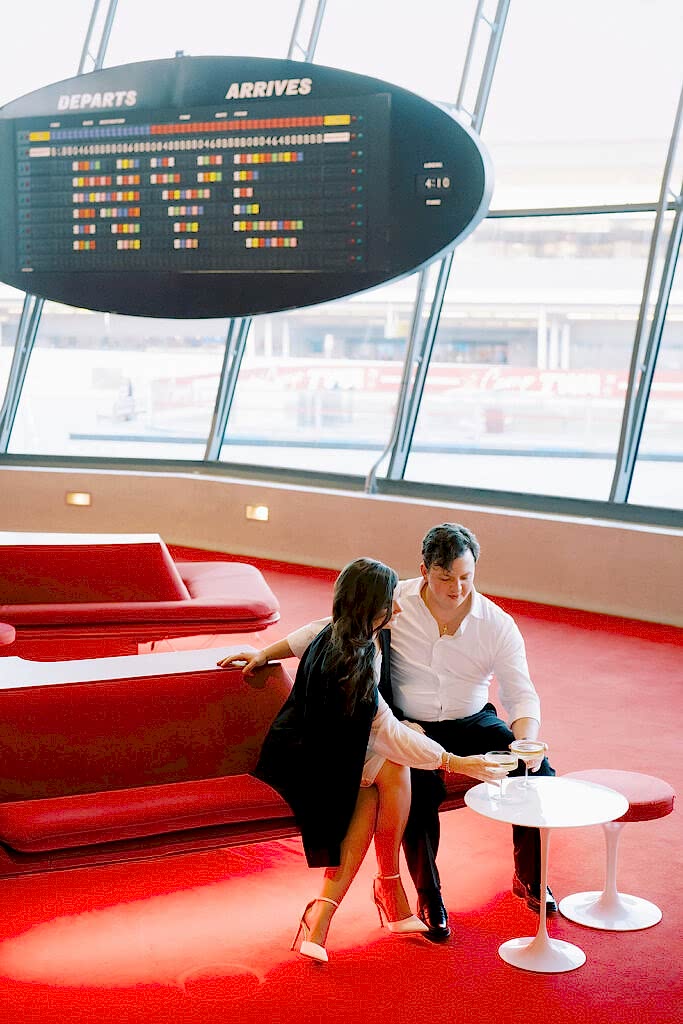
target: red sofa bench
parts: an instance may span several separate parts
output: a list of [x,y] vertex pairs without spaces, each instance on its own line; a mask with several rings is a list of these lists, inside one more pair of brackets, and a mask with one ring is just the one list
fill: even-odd
[[10,651],[24,657],[50,658],[136,653],[138,644],[174,636],[247,632],[263,629],[279,620],[279,604],[259,570],[249,564],[231,561],[175,562],[159,535],[89,535],[0,533],[0,619],[16,628],[16,642]]
[[[0,877],[271,839],[298,833],[290,808],[273,790],[252,775],[265,734],[291,688],[291,678],[281,665],[268,665],[246,680],[239,669],[216,669],[215,662],[234,648],[55,663],[51,666],[12,658],[2,660],[0,678]],[[463,794],[475,781],[463,776],[448,776],[449,798],[443,809],[464,806]]]

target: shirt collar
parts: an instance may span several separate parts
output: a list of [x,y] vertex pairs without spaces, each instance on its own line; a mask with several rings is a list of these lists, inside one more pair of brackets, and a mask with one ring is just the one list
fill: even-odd
[[[402,600],[406,599],[423,603],[421,593],[424,581],[421,575],[420,577],[403,582],[400,598]],[[468,614],[476,618],[480,619],[484,617],[484,601],[482,596],[473,585],[472,592],[472,598],[470,610]]]
[[469,614],[476,618],[484,618],[484,604],[483,599],[474,586],[472,589],[472,597],[471,606]]

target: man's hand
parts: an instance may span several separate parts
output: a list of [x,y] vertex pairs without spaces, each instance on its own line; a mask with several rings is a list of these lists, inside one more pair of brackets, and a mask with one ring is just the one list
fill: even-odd
[[527,740],[541,743],[544,748],[544,753],[528,761],[528,767],[530,772],[536,772],[540,767],[546,752],[549,750],[548,745],[538,740],[538,734],[540,729],[540,725],[538,721],[529,717],[517,719],[513,722],[510,727],[516,740]]
[[241,673],[245,676],[251,676],[255,670],[264,666],[268,660],[264,650],[255,652],[252,650],[239,652],[228,656],[217,662],[218,667],[230,667],[239,663],[245,663]]
[[534,772],[538,771],[541,766],[543,760],[549,748],[547,743],[543,743],[544,748],[544,752],[537,757],[527,762],[528,766],[529,772]]
[[426,735],[424,728],[418,723],[410,720],[403,720],[403,724],[409,728],[421,734]]

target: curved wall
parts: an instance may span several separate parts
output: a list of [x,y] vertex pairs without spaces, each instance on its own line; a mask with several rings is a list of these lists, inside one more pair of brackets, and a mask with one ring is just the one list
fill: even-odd
[[[682,626],[683,531],[564,516],[541,516],[534,513],[298,487],[233,479],[208,475],[0,467],[0,529],[17,531],[159,533],[169,543],[321,567],[340,568],[352,558],[366,553],[390,563],[404,577],[418,574],[421,537],[430,526],[443,521],[461,521],[474,530],[483,546],[477,582],[480,590],[497,595]],[[271,512],[268,523],[245,519],[245,506],[266,504]],[[66,506],[66,491],[90,491],[91,507]]]

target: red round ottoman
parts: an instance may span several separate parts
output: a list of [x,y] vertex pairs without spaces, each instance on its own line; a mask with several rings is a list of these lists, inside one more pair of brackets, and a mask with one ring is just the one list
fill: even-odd
[[16,632],[15,627],[8,623],[0,622],[0,646],[9,645],[13,643],[16,637]]
[[652,820],[666,816],[674,809],[675,792],[669,784],[656,777],[635,772],[607,769],[595,769],[568,773],[566,777],[575,778],[607,787],[624,795],[629,802],[629,810],[617,820],[603,825],[606,842],[606,873],[604,890],[570,895],[561,900],[559,907],[562,914],[569,919],[586,926],[615,931],[644,929],[661,921],[662,912],[655,904],[638,897],[618,893],[616,883],[617,853],[619,840],[625,823]]

